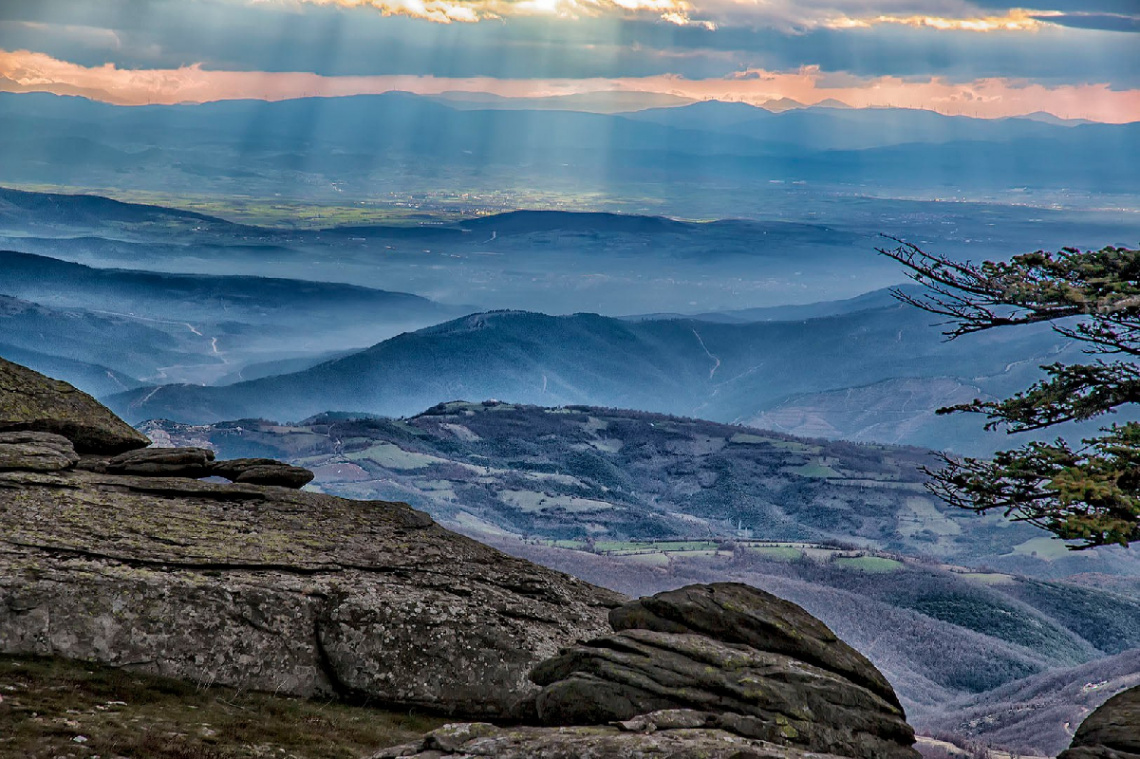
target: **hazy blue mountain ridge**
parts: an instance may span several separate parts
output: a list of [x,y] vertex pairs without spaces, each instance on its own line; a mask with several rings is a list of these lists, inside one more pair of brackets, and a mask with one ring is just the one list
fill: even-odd
[[[396,337],[355,354],[296,373],[223,387],[170,386],[111,396],[107,402],[132,422],[156,417],[196,423],[246,417],[300,419],[330,409],[354,410],[404,417],[442,400],[461,398],[490,399],[544,405],[587,404],[681,414],[719,421],[746,421],[796,395],[862,386],[902,377],[931,380],[942,377],[960,378],[996,395],[1004,395],[1037,376],[1037,366],[1064,356],[1062,341],[1048,329],[1035,328],[946,342],[928,314],[902,304],[801,321],[724,324],[685,319],[630,321],[585,314],[559,318],[524,312],[494,312],[474,315]],[[982,433],[978,419],[948,429],[943,447],[975,449],[1000,442]]]

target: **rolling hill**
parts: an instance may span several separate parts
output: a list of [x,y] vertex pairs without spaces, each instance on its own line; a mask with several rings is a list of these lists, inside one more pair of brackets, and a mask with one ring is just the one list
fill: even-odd
[[[901,304],[803,321],[728,324],[679,319],[627,321],[586,314],[558,318],[516,311],[479,314],[389,339],[366,350],[298,372],[222,387],[164,386],[110,396],[110,405],[133,422],[158,417],[196,423],[250,417],[297,420],[333,408],[395,416],[409,415],[438,402],[458,398],[492,399],[543,405],[590,404],[678,414],[725,422],[752,420],[764,412],[781,413],[791,397],[871,386],[854,407],[833,403],[834,434],[840,437],[862,424],[856,410],[874,400],[889,403],[895,389],[879,383],[907,378],[918,384],[953,381],[997,396],[1022,386],[1038,375],[1037,366],[1062,357],[1064,347],[1049,329],[1028,329],[945,342],[925,312]],[[909,429],[910,420],[944,404],[936,392],[919,395],[911,412],[863,435],[863,439],[908,443],[913,435],[944,435],[938,448],[977,451],[1002,442],[982,432],[976,419],[961,419],[940,427]]]
[[[889,677],[910,711],[932,726],[966,735],[952,703],[997,713],[1000,707],[1032,701],[1044,682],[1074,681],[1079,672],[1113,668],[1110,658],[1140,645],[1140,600],[1074,580],[1135,572],[1137,558],[1122,550],[1072,554],[1031,527],[951,509],[925,494],[918,466],[931,456],[924,450],[811,440],[683,418],[591,407],[541,408],[499,403],[453,403],[401,420],[326,413],[293,426],[247,419],[200,426],[155,421],[142,427],[160,445],[206,445],[224,456],[274,456],[312,468],[318,489],[355,498],[403,499],[445,524],[508,551],[636,596],[692,582],[732,580],[750,583],[802,604],[870,657]],[[1035,724],[1056,740],[1071,712],[1054,711],[1006,716],[997,742],[1020,748]]]
[[6,326],[2,342],[17,348],[108,367],[130,376],[160,381],[183,380],[210,381],[239,371],[245,364],[317,355],[367,345],[385,337],[449,319],[469,309],[442,305],[422,297],[349,285],[260,277],[161,273],[133,270],[98,268],[25,253],[0,251],[0,319]]

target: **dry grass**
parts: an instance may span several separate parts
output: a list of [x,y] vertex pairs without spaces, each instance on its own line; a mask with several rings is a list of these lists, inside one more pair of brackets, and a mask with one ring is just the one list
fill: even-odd
[[379,748],[404,742],[443,723],[439,718],[335,703],[300,700],[215,687],[202,690],[189,683],[122,671],[85,663],[48,659],[0,657],[0,756],[33,759],[75,758],[80,759],[245,759],[267,757],[278,759],[354,759]]

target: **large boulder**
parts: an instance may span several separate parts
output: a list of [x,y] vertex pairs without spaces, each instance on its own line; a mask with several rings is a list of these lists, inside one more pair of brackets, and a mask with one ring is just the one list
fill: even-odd
[[704,725],[767,742],[862,759],[915,758],[913,732],[889,684],[871,663],[836,637],[826,626],[796,605],[749,586],[731,583],[691,586],[639,600],[615,609],[609,617],[616,632],[570,648],[537,666],[530,678],[543,688],[534,700],[534,715],[544,725],[599,725],[627,721],[650,712],[681,710],[706,716]]
[[65,383],[0,358],[0,431],[29,431],[55,433],[69,439],[79,453],[115,454],[148,446],[150,440],[121,420],[90,396]]
[[607,612],[625,598],[505,554],[441,528],[425,514],[398,503],[354,501],[303,491],[169,477],[116,475],[76,469],[61,471],[0,471],[0,653],[86,659],[188,680],[304,696],[344,696],[471,717],[500,717],[537,689],[526,676],[535,665],[576,640],[605,633]]
[[1122,692],[1111,698],[1094,711],[1081,725],[1074,736],[1071,747],[1060,755],[1057,759],[1140,759],[1140,686]]
[[608,618],[615,631],[644,630],[666,633],[703,635],[723,642],[743,645],[792,658],[832,672],[876,694],[895,706],[900,706],[892,686],[867,658],[845,643],[822,622],[797,605],[753,587],[738,583],[717,583],[708,585],[695,585],[638,599],[613,610]]

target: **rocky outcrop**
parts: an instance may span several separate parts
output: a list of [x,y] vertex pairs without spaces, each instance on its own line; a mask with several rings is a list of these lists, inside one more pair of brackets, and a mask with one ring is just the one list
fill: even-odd
[[[4,387],[0,384],[0,427],[18,422],[27,429],[0,432],[0,653],[91,660],[187,680],[301,696],[336,696],[527,725],[513,728],[477,723],[454,724],[378,756],[635,757],[658,754],[674,757],[913,759],[913,736],[891,687],[871,664],[800,607],[737,583],[693,586],[634,601],[457,536],[406,504],[348,500],[300,490],[313,473],[269,459],[216,460],[207,448],[153,448],[113,452],[119,422],[88,398],[87,427],[51,433],[49,420],[3,417]],[[37,396],[47,410],[57,405],[44,391]],[[228,477],[233,484],[201,481],[210,476]]]
[[1060,755],[1057,759],[1140,759],[1140,688],[1132,688],[1111,698],[1093,712],[1081,725],[1074,736],[1071,747]]
[[101,463],[92,470],[109,473],[130,475],[199,478],[210,476],[215,456],[214,452],[208,449],[188,447],[189,448],[151,448],[126,452]]
[[54,433],[68,438],[79,453],[114,454],[148,446],[150,441],[88,395],[69,385],[0,358],[0,431],[29,431]]
[[530,678],[543,688],[534,699],[534,715],[545,725],[594,725],[625,722],[650,712],[681,710],[699,719],[699,725],[773,743],[863,759],[915,757],[913,733],[891,687],[869,661],[838,639],[824,624],[795,605],[747,585],[722,583],[692,586],[635,601],[609,613],[615,633],[570,648],[536,667]]
[[212,450],[196,447],[177,447],[173,448],[150,448],[131,451],[112,457],[86,456],[77,463],[80,469],[99,473],[144,476],[177,477],[196,479],[211,477],[221,477],[237,483],[300,489],[314,478],[314,473],[307,469],[264,458],[249,458],[215,461],[215,454]]
[[0,432],[0,470],[60,471],[74,467],[80,459],[70,440],[59,435],[43,432]]
[[502,715],[534,688],[526,674],[536,664],[577,639],[604,632],[606,611],[624,599],[569,577],[508,556],[439,527],[428,516],[401,504],[352,501],[301,491],[175,478],[125,476],[74,470],[0,472],[0,653],[46,655],[93,660],[189,680],[306,696],[343,695],[470,716]]
[[675,759],[825,759],[917,759],[913,736],[890,686],[870,663],[799,607],[744,584],[694,585],[628,603],[609,612],[615,633],[569,648],[538,666],[530,677],[544,688],[530,701],[529,719],[547,726],[499,727],[481,722],[446,725],[415,742],[380,751],[370,759],[470,757],[483,756],[498,759],[576,759],[583,757],[618,759],[665,756]]
[[674,634],[697,634],[730,644],[739,644],[791,658],[834,673],[877,695],[896,708],[900,706],[893,688],[868,659],[838,638],[826,625],[799,606],[753,587],[737,583],[719,583],[687,587],[639,599],[612,611],[608,618],[615,631],[644,630]]
[[651,730],[638,730],[617,726],[582,726],[553,729],[529,727],[501,728],[485,723],[447,725],[412,743],[384,750],[369,759],[395,759],[400,756],[427,759],[490,757],[497,759],[643,759],[648,756],[672,759],[841,759],[831,754],[810,753],[739,736],[722,730],[705,728],[668,727]]
[[261,485],[301,488],[315,477],[310,470],[300,467],[288,465],[272,459],[260,458],[243,458],[216,462],[211,466],[210,474],[228,479],[234,482]]
[[[4,361],[0,367],[0,447],[0,653],[60,656],[101,662],[189,680],[306,696],[356,696],[378,702],[471,716],[501,716],[538,688],[526,677],[535,664],[577,640],[605,632],[607,611],[625,598],[502,553],[438,527],[427,515],[403,504],[353,501],[295,490],[313,478],[309,471],[264,458],[215,462],[213,452],[202,448],[136,449],[147,442],[86,394]],[[194,479],[216,474],[237,481],[226,485]]]

